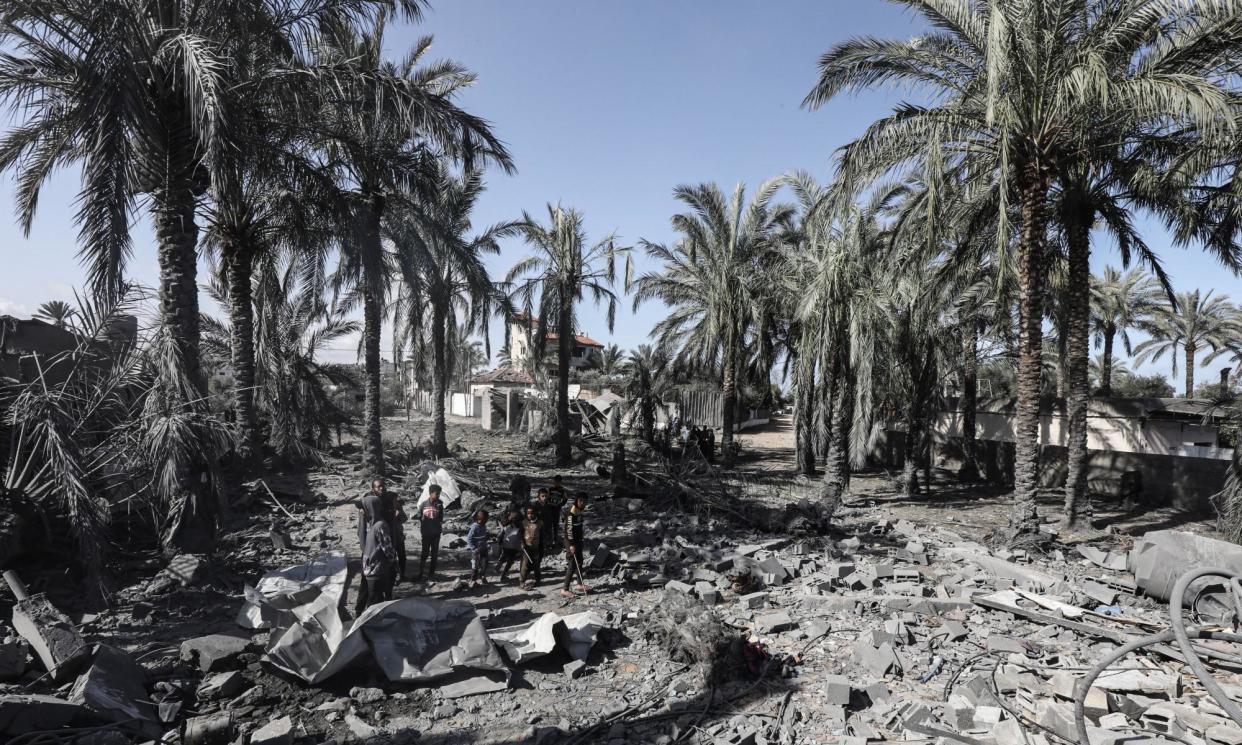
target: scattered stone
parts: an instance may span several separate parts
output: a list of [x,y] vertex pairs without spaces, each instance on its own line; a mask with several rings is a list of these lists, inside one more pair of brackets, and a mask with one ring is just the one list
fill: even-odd
[[851,687],[849,680],[845,676],[839,675],[829,675],[825,677],[824,689],[826,700],[831,704],[835,704],[845,706],[850,703]]
[[213,634],[184,641],[180,649],[181,661],[197,665],[201,671],[210,673],[237,667],[237,657],[247,650],[251,641],[247,638],[223,634]]
[[587,666],[586,662],[579,660],[572,660],[564,666],[563,671],[572,679],[577,679],[583,675]]
[[246,681],[240,672],[231,671],[212,675],[206,678],[198,688],[197,697],[201,700],[209,700],[234,697],[246,687]]
[[290,717],[284,716],[269,723],[251,734],[249,739],[250,745],[291,745],[293,738],[293,723]]
[[671,580],[664,585],[666,590],[677,592],[687,595],[693,594],[694,588],[689,584],[676,580]]
[[18,680],[26,670],[28,649],[27,645],[23,642],[18,641],[0,642],[0,683]]
[[42,592],[17,600],[12,612],[12,626],[30,646],[54,680],[61,681],[76,673],[89,663],[90,651],[77,629],[67,616],[60,612]]
[[379,730],[353,714],[346,714],[344,717],[344,722],[353,737],[358,740],[364,742],[372,739],[378,736]]
[[795,625],[789,614],[783,611],[774,612],[762,615],[755,619],[755,629],[761,633],[770,633],[788,630]]
[[379,688],[354,687],[350,691],[350,698],[357,703],[365,705],[372,704],[385,700],[387,697],[384,691]]
[[766,604],[770,594],[766,592],[755,592],[742,596],[739,600],[740,604],[747,609],[756,609],[763,608]]
[[36,731],[59,729],[84,712],[82,707],[60,698],[43,695],[0,695],[0,734],[14,736]]
[[118,722],[136,719],[149,736],[158,737],[162,730],[156,723],[145,689],[146,671],[127,653],[106,645],[98,645],[92,664],[76,681],[69,696],[70,703],[82,706],[107,720]]

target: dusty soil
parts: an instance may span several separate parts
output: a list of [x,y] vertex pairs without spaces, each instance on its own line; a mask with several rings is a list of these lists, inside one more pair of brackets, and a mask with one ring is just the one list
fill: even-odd
[[[686,673],[652,637],[650,622],[667,603],[665,594],[622,576],[589,575],[592,593],[567,600],[559,595],[564,564],[559,557],[546,562],[543,582],[533,592],[518,589],[515,578],[473,589],[454,588],[469,572],[465,548],[444,548],[438,582],[401,581],[396,595],[469,599],[493,628],[521,624],[549,611],[569,613],[592,608],[618,623],[600,638],[583,679],[571,679],[562,671],[570,658],[560,654],[517,669],[509,691],[455,700],[443,700],[434,688],[386,686],[388,697],[374,704],[349,703],[351,687],[384,685],[373,671],[338,676],[322,687],[308,687],[262,664],[257,648],[240,658],[250,690],[232,708],[246,733],[284,714],[294,716],[299,744],[354,738],[343,721],[315,708],[336,701],[396,742],[513,743],[575,735],[582,742],[670,742],[691,724],[698,730],[785,711],[792,691],[816,691],[822,676],[842,669],[829,655],[807,660],[800,684],[730,680],[714,693],[728,692],[728,706],[708,706],[692,684],[682,699],[667,694],[669,682]],[[235,505],[206,579],[198,585],[153,595],[148,580],[164,563],[154,552],[114,557],[112,594],[106,603],[93,602],[66,579],[63,557],[30,554],[18,566],[34,591],[44,590],[79,622],[89,641],[104,642],[137,654],[154,680],[182,681],[192,690],[201,674],[177,659],[181,641],[210,633],[234,633],[243,584],[255,582],[266,570],[301,563],[325,551],[341,549],[356,558],[356,508],[334,502],[363,494],[371,477],[356,466],[356,446],[346,441],[320,468],[264,476],[280,504],[278,508],[259,484],[241,485],[232,496]],[[450,420],[450,441],[455,454],[443,464],[469,481],[464,487],[493,507],[503,503],[511,476],[523,473],[537,486],[562,472],[568,490],[591,493],[588,552],[602,542],[616,554],[645,555],[646,572],[690,580],[687,547],[726,548],[774,541],[788,548],[792,537],[780,531],[787,506],[815,496],[817,483],[795,472],[792,430],[786,417],[740,437],[743,456],[735,473],[718,476],[736,501],[715,509],[657,499],[613,499],[609,482],[579,467],[556,469],[550,448],[532,452],[524,436],[482,432],[472,420]],[[856,475],[835,536],[864,535],[877,520],[904,520],[978,541],[1008,521],[1005,495],[987,486],[960,486],[946,473],[938,473],[931,495],[898,495],[888,473]],[[1065,538],[1124,546],[1127,534],[1165,527],[1211,533],[1211,516],[1189,516],[1164,508],[1123,513],[1098,504],[1094,532]],[[383,423],[395,490],[413,500],[414,474],[430,429],[429,421],[392,418]],[[631,728],[590,728],[629,705],[667,698],[686,704],[631,722]],[[789,655],[812,648],[805,632],[771,638],[771,651]],[[841,555],[828,537],[803,536],[809,555]],[[25,680],[0,691],[56,692],[29,672]],[[467,511],[459,508],[446,521],[446,534],[464,535]],[[831,727],[804,724],[799,743],[830,737]],[[797,699],[803,721],[815,722],[816,695]],[[749,633],[751,616],[724,612],[738,633]],[[408,538],[408,576],[417,571],[418,537]],[[220,706],[188,703],[185,714],[210,713]],[[291,547],[276,550],[268,532],[286,534]],[[1050,493],[1043,510],[1055,517],[1059,499]],[[352,610],[358,582],[352,580],[345,612]],[[607,446],[597,446],[592,455],[607,463]],[[703,715],[677,717],[687,706]]]

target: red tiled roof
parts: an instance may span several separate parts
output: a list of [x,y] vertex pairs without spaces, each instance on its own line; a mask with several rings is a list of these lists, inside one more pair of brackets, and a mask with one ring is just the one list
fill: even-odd
[[524,385],[534,385],[534,379],[530,374],[512,367],[511,365],[505,365],[474,377],[471,382],[475,384],[506,383]]
[[[574,336],[576,342],[584,346],[599,348],[603,349],[605,345],[584,334],[579,333]],[[539,324],[539,317],[523,312],[514,317],[514,322],[530,324],[532,326]],[[560,337],[556,332],[549,330],[546,334],[547,341],[551,342],[556,340]]]

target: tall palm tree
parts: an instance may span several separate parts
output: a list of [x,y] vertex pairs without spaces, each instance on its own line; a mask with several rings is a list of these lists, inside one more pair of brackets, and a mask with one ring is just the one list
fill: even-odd
[[[1196,10],[1144,0],[1113,2],[1073,0],[1003,0],[986,4],[964,0],[904,0],[933,30],[910,40],[855,39],[839,44],[820,59],[819,80],[803,103],[816,108],[841,92],[886,83],[909,84],[929,94],[928,106],[904,104],[841,151],[842,179],[857,187],[900,164],[918,163],[932,184],[953,173],[997,179],[1002,187],[996,249],[1016,252],[1019,282],[1018,395],[1014,503],[1008,538],[1038,535],[1039,400],[1042,370],[1045,263],[1049,219],[1054,217],[1050,191],[1055,180],[1079,157],[1083,129],[1103,116],[1121,116],[1130,121],[1154,121],[1166,116],[1202,133],[1226,132],[1234,116],[1227,91],[1205,77],[1190,78],[1159,63],[1182,55],[1219,60],[1207,33],[1179,32],[1190,25]],[[1017,206],[1017,238],[1010,247],[1010,203]],[[1137,63],[1131,59],[1137,37],[1145,54]],[[1173,28],[1173,34],[1152,34],[1155,26]]]
[[75,310],[67,301],[53,300],[42,303],[32,316],[37,319],[44,320],[59,328],[64,328],[68,326],[71,320],[76,314]]
[[416,205],[420,191],[430,192],[436,182],[441,154],[461,160],[467,170],[484,161],[494,162],[511,171],[511,158],[484,121],[464,111],[453,101],[458,93],[475,80],[473,74],[454,61],[422,65],[433,40],[423,36],[400,63],[385,59],[383,49],[386,16],[382,15],[362,32],[343,26],[330,27],[314,41],[314,50],[319,66],[342,68],[350,72],[327,87],[317,128],[318,142],[325,149],[327,165],[335,170],[351,214],[351,227],[341,245],[341,261],[335,278],[339,284],[355,288],[363,304],[364,414],[363,462],[370,472],[383,474],[384,460],[380,424],[380,338],[390,279],[396,274],[416,286],[414,258],[406,251],[384,247],[383,222],[389,207],[404,203]]
[[657,348],[649,344],[641,344],[636,349],[631,350],[619,367],[624,379],[622,390],[629,407],[636,411],[642,439],[651,446],[654,442],[656,408],[662,404],[669,389],[667,373],[668,360]]
[[[130,249],[130,215],[141,204],[154,225],[159,273],[159,306],[169,365],[182,379],[160,376],[170,389],[150,400],[153,414],[171,422],[188,407],[206,410],[201,365],[197,275],[198,203],[227,163],[239,136],[233,125],[244,119],[246,51],[261,47],[282,48],[325,22],[347,23],[360,12],[379,6],[417,12],[423,0],[394,0],[372,3],[337,0],[256,4],[242,0],[53,0],[7,7],[0,20],[0,100],[22,120],[0,142],[0,170],[17,169],[19,222],[29,232],[42,187],[51,173],[64,166],[79,166],[83,175],[75,215],[91,292],[101,299],[121,293]],[[211,454],[188,442],[169,442],[163,450],[178,463],[159,480],[173,509],[182,511],[167,537],[185,551],[209,548],[214,539],[215,501],[202,487],[201,461],[212,460]]]
[[620,373],[625,364],[626,358],[617,344],[609,344],[602,351],[600,365],[600,373],[606,381]]
[[1102,347],[1097,379],[1100,397],[1112,396],[1112,380],[1117,367],[1114,350],[1116,340],[1119,336],[1127,356],[1134,354],[1129,332],[1143,327],[1157,310],[1164,294],[1156,281],[1139,267],[1123,272],[1111,266],[1105,268],[1100,276],[1092,278],[1091,294],[1092,326],[1096,344]]
[[422,357],[425,326],[431,350],[433,432],[431,446],[434,457],[448,456],[445,405],[455,350],[450,344],[458,331],[478,330],[486,341],[488,337],[488,320],[496,308],[506,306],[504,294],[491,280],[483,261],[485,255],[499,253],[499,239],[517,232],[517,222],[503,222],[472,236],[471,216],[484,189],[481,173],[473,171],[458,179],[443,166],[429,194],[414,207],[393,209],[388,213],[385,231],[402,250],[411,255],[415,271],[401,289],[398,315],[405,320],[406,331],[398,330],[398,336],[413,335],[415,357]]
[[761,184],[747,204],[744,184],[738,184],[729,197],[715,184],[676,187],[674,195],[688,210],[672,217],[672,227],[682,235],[672,247],[642,241],[647,254],[662,263],[661,271],[646,273],[635,281],[635,307],[655,298],[672,307],[672,312],[652,329],[662,350],[674,350],[681,363],[704,370],[717,370],[721,383],[723,428],[721,442],[724,466],[731,466],[735,455],[733,446],[739,375],[744,346],[760,320],[763,265],[776,262],[781,227],[793,219],[792,207],[771,203],[783,180],[773,178]]
[[1191,292],[1177,293],[1175,305],[1164,304],[1141,328],[1151,337],[1135,346],[1134,353],[1137,364],[1160,361],[1167,353],[1171,359],[1173,376],[1178,374],[1179,350],[1184,360],[1185,397],[1194,396],[1194,370],[1198,351],[1206,348],[1213,353],[1238,350],[1242,329],[1237,320],[1235,307],[1223,296],[1214,296],[1211,291],[1203,294],[1197,289]]
[[576,326],[576,306],[588,293],[597,305],[603,303],[607,306],[606,321],[610,333],[614,326],[617,298],[615,291],[617,260],[624,257],[624,289],[628,291],[634,271],[630,249],[618,245],[612,233],[596,243],[588,245],[582,214],[574,209],[548,204],[548,223],[541,223],[526,212],[518,230],[534,253],[522,259],[510,269],[505,279],[510,288],[508,299],[534,329],[533,350],[544,350],[550,333],[554,334],[557,344],[556,458],[559,466],[569,465],[572,458],[569,423],[568,372]]

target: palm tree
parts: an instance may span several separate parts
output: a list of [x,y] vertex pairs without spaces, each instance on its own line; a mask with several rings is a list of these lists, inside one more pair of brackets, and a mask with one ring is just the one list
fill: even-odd
[[662,404],[669,388],[666,372],[668,361],[655,347],[649,344],[642,344],[628,354],[620,366],[620,371],[624,376],[622,392],[626,399],[628,407],[637,412],[642,439],[650,445],[654,443],[655,421],[656,408]]
[[437,180],[441,152],[461,160],[469,171],[479,161],[492,161],[511,171],[512,165],[506,150],[483,121],[455,105],[454,96],[474,81],[474,76],[457,62],[445,61],[419,67],[433,40],[424,36],[400,63],[384,59],[383,48],[386,17],[382,15],[364,32],[336,25],[317,38],[314,48],[318,65],[350,71],[328,87],[316,133],[326,153],[326,164],[336,171],[351,214],[351,229],[341,244],[341,261],[335,277],[338,284],[355,288],[363,304],[364,412],[363,462],[370,473],[383,474],[384,462],[380,425],[380,335],[390,278],[397,273],[408,283],[417,285],[412,254],[384,247],[383,223],[389,207],[406,203],[416,210],[419,191],[430,191]]
[[569,465],[572,457],[569,424],[568,372],[576,325],[576,306],[588,292],[596,304],[605,303],[607,307],[606,321],[610,333],[614,327],[617,297],[614,292],[617,258],[625,258],[624,287],[628,292],[633,272],[632,256],[628,248],[618,246],[614,234],[588,246],[582,214],[571,208],[548,204],[548,223],[542,224],[526,212],[518,230],[535,253],[522,259],[510,269],[505,279],[510,288],[509,301],[522,313],[529,327],[534,327],[533,350],[544,350],[550,333],[554,335],[557,345],[556,455],[559,466]]
[[675,350],[680,362],[693,368],[718,370],[722,394],[722,449],[724,466],[731,466],[735,456],[733,444],[739,370],[745,343],[760,321],[761,264],[776,261],[780,227],[792,219],[792,207],[771,203],[783,180],[774,178],[761,185],[747,204],[744,185],[738,184],[729,198],[715,183],[678,187],[673,194],[689,211],[673,216],[672,225],[682,236],[672,247],[642,241],[648,255],[664,264],[660,272],[647,273],[635,281],[635,308],[647,300],[657,299],[672,307],[672,312],[652,329],[662,350]]
[[[268,424],[269,441],[277,459],[286,463],[314,463],[319,461],[319,449],[327,446],[331,430],[347,418],[337,403],[336,391],[357,388],[358,382],[348,367],[325,364],[316,358],[323,350],[359,332],[358,322],[346,318],[324,302],[322,289],[317,282],[303,283],[304,270],[296,259],[280,261],[269,258],[258,263],[253,296],[257,310],[253,344],[259,361],[254,382],[256,407]],[[228,323],[211,318],[204,318],[204,356],[225,365],[237,356],[231,346],[238,336]],[[213,287],[213,294],[224,301],[219,287]]]
[[1109,392],[1111,397],[1111,380],[1116,379],[1120,380],[1133,376],[1133,371],[1124,363],[1108,358],[1103,354],[1097,354],[1089,362],[1089,375],[1097,391],[1102,390],[1102,381],[1107,377],[1110,381]]
[[1168,354],[1172,362],[1172,375],[1178,374],[1178,350],[1184,354],[1185,397],[1194,396],[1194,369],[1198,351],[1207,347],[1213,353],[1209,359],[1222,352],[1238,350],[1242,327],[1237,321],[1236,308],[1223,297],[1213,295],[1211,291],[1204,295],[1197,290],[1176,294],[1176,305],[1162,305],[1142,328],[1150,337],[1133,348],[1137,364],[1156,362]]
[[58,300],[53,300],[42,303],[34,314],[33,318],[44,320],[59,328],[66,328],[76,313],[73,307],[67,302]]
[[1137,268],[1124,272],[1110,266],[1105,268],[1100,276],[1092,278],[1091,296],[1092,316],[1091,323],[1097,345],[1102,346],[1102,354],[1098,362],[1098,395],[1108,397],[1112,395],[1112,378],[1119,372],[1114,353],[1115,341],[1119,336],[1127,355],[1134,354],[1129,332],[1147,325],[1164,295],[1158,283],[1141,269]]
[[[290,40],[328,21],[343,23],[378,5],[416,13],[423,0],[256,3],[237,0],[104,0],[88,3],[56,0],[9,7],[0,17],[0,45],[9,51],[0,58],[0,98],[21,121],[0,142],[0,170],[17,169],[19,222],[28,233],[46,177],[63,166],[80,166],[82,174],[76,216],[83,259],[92,293],[103,300],[121,293],[130,249],[130,215],[140,203],[150,214],[156,237],[163,352],[174,356],[166,367],[185,378],[159,377],[170,389],[149,400],[166,422],[195,407],[206,413],[201,365],[197,275],[198,202],[230,161],[250,89],[244,83],[246,50],[290,47]],[[178,546],[185,551],[209,548],[214,538],[215,507],[192,460],[181,455],[209,458],[188,441],[165,443],[180,466],[160,479],[170,505],[182,512],[169,536],[202,536],[205,544]]]
[[[929,106],[902,104],[892,115],[875,122],[861,138],[842,149],[842,179],[854,189],[899,165],[916,162],[934,185],[949,173],[997,179],[1001,186],[997,252],[1016,252],[1019,282],[1018,393],[1014,505],[1008,538],[1038,534],[1039,402],[1042,368],[1045,264],[1048,221],[1053,215],[1050,187],[1079,157],[1083,130],[1107,115],[1140,122],[1172,119],[1204,134],[1226,131],[1233,119],[1228,92],[1204,77],[1192,78],[1162,62],[1184,58],[1219,60],[1219,56],[1197,47],[1214,43],[1206,31],[1180,31],[1193,25],[1194,10],[1140,0],[1107,3],[1076,0],[1007,0],[985,4],[964,0],[905,0],[933,31],[905,41],[857,39],[842,43],[821,57],[819,81],[803,103],[816,108],[843,91],[860,89],[881,83],[907,83],[928,93]],[[1017,238],[1010,247],[1009,204],[1017,203]],[[1136,46],[1146,53],[1137,64],[1132,60]],[[1152,28],[1174,28],[1173,34],[1155,34]]]
[[[505,306],[504,293],[494,285],[483,262],[483,255],[499,253],[499,239],[517,232],[517,222],[506,222],[491,226],[476,235],[471,235],[471,215],[484,188],[481,174],[475,170],[458,179],[442,167],[431,192],[416,208],[395,209],[388,212],[386,231],[401,249],[411,255],[415,272],[402,287],[398,314],[405,319],[406,330],[413,335],[415,357],[422,357],[424,325],[430,342],[431,358],[433,432],[431,444],[433,457],[448,456],[445,407],[455,350],[448,344],[456,337],[455,330],[477,330],[488,339],[488,320],[497,306]],[[424,318],[424,306],[431,312]]]
[[621,372],[626,360],[618,345],[614,344],[609,344],[603,350],[601,354],[600,373],[606,381],[609,380]]

